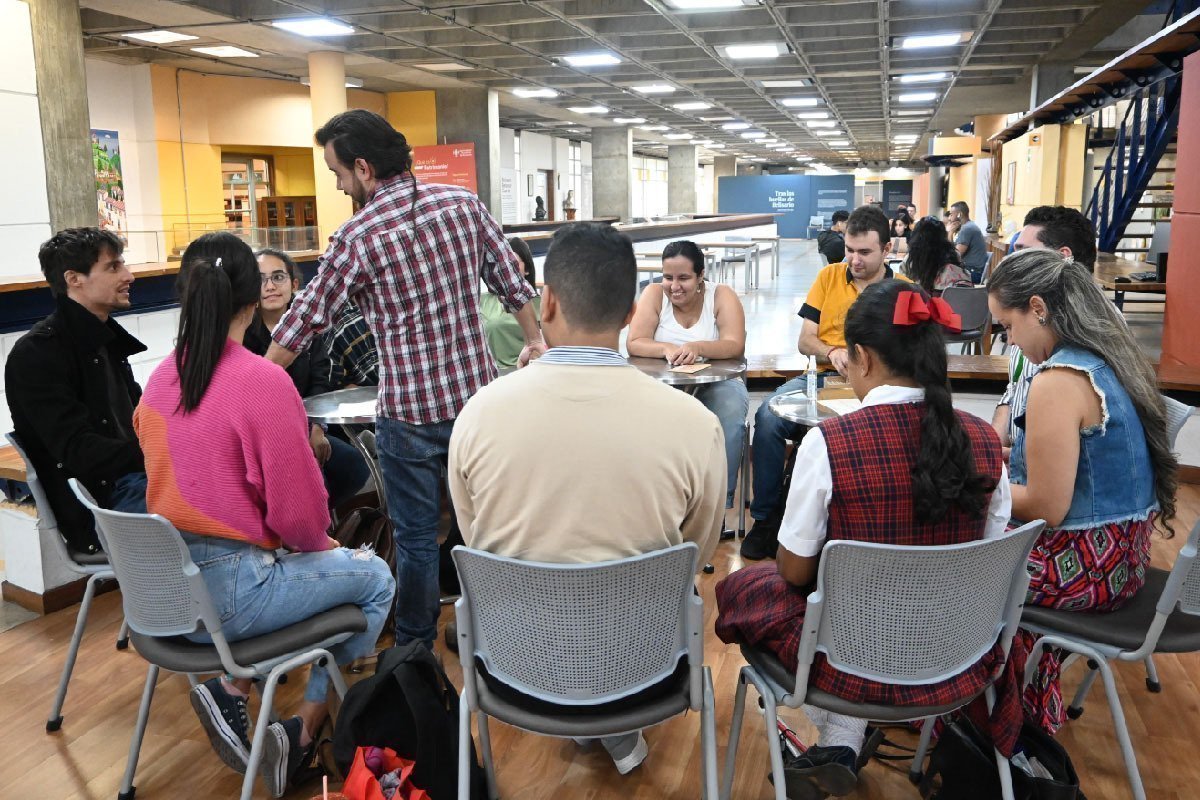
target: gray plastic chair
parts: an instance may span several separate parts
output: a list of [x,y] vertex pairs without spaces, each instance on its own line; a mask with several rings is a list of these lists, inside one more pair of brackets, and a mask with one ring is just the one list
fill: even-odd
[[967,354],[970,344],[977,344],[980,353],[983,353],[983,340],[986,334],[990,332],[991,320],[986,286],[967,287],[949,287],[943,291],[942,297],[961,318],[962,328],[960,333],[945,332],[945,341],[949,344],[962,343],[962,354]]
[[1178,436],[1188,419],[1195,409],[1191,406],[1167,396],[1163,395],[1167,418],[1167,429],[1170,445],[1174,449]]
[[[516,560],[460,546],[453,549],[463,593],[455,605],[463,679],[459,726],[459,797],[469,797],[470,715],[476,714],[490,798],[498,797],[488,727],[488,716],[541,735],[591,738],[634,732],[690,710],[700,711],[704,798],[715,800],[717,787],[714,703],[710,669],[703,664],[703,603],[693,587],[699,553],[696,544],[688,543],[650,553],[597,564],[551,564]],[[655,687],[662,688],[643,703],[613,711],[607,705]],[[676,678],[679,659],[686,659],[687,672]],[[508,687],[507,693],[494,691],[488,681]],[[482,677],[476,662],[481,662],[488,676]]]
[[[786,800],[782,756],[777,729],[777,704],[796,709],[805,703],[840,714],[888,722],[926,719],[909,775],[918,781],[936,717],[966,705],[978,695],[962,697],[944,705],[923,707],[857,704],[808,686],[809,670],[818,650],[834,669],[878,682],[911,685],[936,684],[974,666],[998,641],[1007,655],[1030,579],[1026,567],[1030,552],[1044,525],[1039,519],[995,539],[938,547],[911,547],[842,540],[828,541],[823,548],[815,590],[809,594],[796,670],[790,672],[775,655],[743,645],[742,653],[749,663],[740,670],[723,775],[722,800],[730,798],[748,683],[752,683],[762,697],[776,800]],[[1004,800],[1014,798],[1008,760],[995,752]],[[991,685],[983,691],[990,711],[995,699]]]
[[[63,721],[62,710],[97,585],[101,580],[114,580],[115,576],[105,553],[81,553],[70,548],[63,536],[35,469],[14,432],[9,432],[5,437],[25,463],[26,481],[38,512],[37,529],[48,534],[48,538],[61,561],[72,571],[88,578],[77,616],[76,623],[51,710],[46,723],[46,732],[54,732],[60,729]],[[129,642],[129,627],[123,620],[115,646],[119,650],[127,650]]]
[[1073,719],[1082,714],[1082,703],[1098,674],[1102,677],[1118,743],[1121,750],[1133,796],[1139,800],[1146,798],[1109,660],[1143,662],[1155,652],[1188,653],[1200,651],[1200,562],[1196,558],[1200,534],[1200,522],[1196,523],[1170,571],[1148,567],[1145,584],[1132,600],[1118,610],[1101,613],[1070,612],[1030,606],[1022,614],[1022,627],[1042,636],[1031,654],[1026,667],[1026,683],[1032,678],[1043,648],[1057,647],[1087,658],[1089,669],[1068,710],[1068,716]]
[[[240,798],[250,800],[261,760],[266,731],[270,723],[275,689],[281,677],[295,668],[312,663],[328,664],[329,677],[339,697],[345,697],[346,684],[327,648],[367,629],[366,617],[357,605],[341,605],[291,626],[260,637],[230,643],[221,632],[221,623],[202,575],[175,527],[162,516],[118,512],[99,508],[85,488],[73,478],[69,485],[83,504],[93,513],[102,543],[120,583],[124,608],[136,651],[150,663],[118,800],[132,800],[135,794],[134,777],[160,668],[190,676],[201,673],[224,672],[238,679],[267,675]],[[202,630],[209,632],[213,644],[196,643],[182,637]]]

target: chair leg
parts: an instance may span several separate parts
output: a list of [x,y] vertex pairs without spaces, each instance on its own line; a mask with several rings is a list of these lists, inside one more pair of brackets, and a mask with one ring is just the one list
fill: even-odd
[[[1011,771],[1011,763],[997,749],[993,748],[994,756],[996,761],[999,779],[1001,786],[1001,795],[1004,800],[1014,800],[1015,797]],[[986,706],[990,716],[995,702],[995,692],[993,686],[988,686],[985,690],[984,695]]]
[[1101,659],[1098,664],[1108,701],[1118,743],[1121,750],[1134,800],[1145,800],[1146,796],[1122,708],[1120,699],[1112,672],[1106,660]]
[[717,754],[715,724],[715,702],[711,671],[706,665],[703,669],[704,686],[701,713],[701,752],[703,772],[703,800],[718,800]]
[[747,419],[744,428],[744,435],[741,461],[738,534],[739,538],[744,538],[746,534],[746,528],[745,519],[747,510],[749,506],[748,498],[750,483],[750,470],[751,466],[750,451],[751,424]]
[[470,768],[471,738],[471,713],[464,696],[460,695],[459,704],[459,731],[458,754],[458,798],[470,798]]
[[1098,673],[1098,666],[1095,660],[1089,658],[1087,662],[1088,671],[1077,690],[1072,701],[1066,710],[1066,714],[1069,719],[1077,719],[1083,714],[1083,704],[1094,683]]
[[788,800],[785,791],[785,779],[783,769],[782,753],[778,728],[777,707],[773,693],[769,692],[761,693],[765,708],[764,720],[768,742],[771,770],[774,781],[775,800]]
[[132,800],[135,794],[136,789],[133,783],[140,753],[140,749],[148,722],[149,714],[159,670],[157,665],[149,664],[138,716],[131,739],[126,768],[118,795],[118,800]]
[[478,727],[481,753],[484,765],[489,800],[497,800],[499,794],[496,782],[494,763],[491,746],[487,715],[480,710],[476,714]]
[[1160,693],[1162,689],[1154,660],[1152,655],[1146,657],[1144,662],[1147,673],[1146,683],[1148,691],[1155,693]]
[[720,795],[720,800],[730,800],[735,768],[735,762],[743,720],[747,686],[744,666],[739,674],[735,697],[735,702],[732,714]]
[[128,650],[130,629],[127,620],[123,619],[121,627],[119,631],[116,643],[116,649],[121,650]]
[[254,733],[249,757],[240,795],[241,800],[252,800],[254,783],[258,775],[267,729],[272,722],[273,700],[280,676],[286,673],[287,665],[280,665],[271,670],[261,690],[260,710],[254,726]]
[[922,777],[924,762],[929,746],[933,731],[937,722],[938,717],[926,717],[923,722],[918,745],[910,768],[908,777],[913,784],[919,783]]
[[70,642],[51,711],[46,722],[46,732],[53,732],[60,729],[63,721],[61,713],[76,660],[97,584],[102,577],[110,577],[94,574],[89,577],[77,616],[75,628]]

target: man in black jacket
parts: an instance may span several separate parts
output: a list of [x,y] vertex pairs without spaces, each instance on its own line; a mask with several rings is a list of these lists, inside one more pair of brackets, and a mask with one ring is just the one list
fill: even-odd
[[820,232],[817,239],[819,252],[827,258],[827,263],[832,264],[844,262],[845,256],[844,236],[849,213],[845,210],[839,210],[833,213],[831,229]]
[[122,259],[123,243],[115,234],[94,227],[62,230],[39,248],[40,265],[56,301],[56,310],[19,339],[11,351],[5,367],[5,384],[16,435],[36,470],[64,537],[75,551],[94,554],[99,548],[91,514],[77,501],[66,482],[72,477],[79,478],[101,505],[123,511],[145,512],[146,481],[142,453],[132,425],[132,413],[141,395],[127,358],[148,349],[109,316],[130,307],[129,291],[134,277]]

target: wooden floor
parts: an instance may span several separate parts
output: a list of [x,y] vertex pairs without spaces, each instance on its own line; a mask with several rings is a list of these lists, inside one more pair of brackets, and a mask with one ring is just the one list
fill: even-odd
[[[0,633],[0,798],[51,800],[74,798],[116,798],[146,667],[134,651],[117,652],[113,645],[120,619],[118,592],[97,599],[66,704],[63,730],[49,736],[44,723],[74,620],[72,608]],[[492,733],[502,797],[529,800],[557,798],[699,798],[699,716],[689,714],[647,731],[650,755],[640,769],[625,777],[618,776],[601,748],[582,752],[572,742],[533,736],[493,722]],[[1121,665],[1118,676],[1127,718],[1150,799],[1182,800],[1199,796],[1200,766],[1187,755],[1200,738],[1200,655],[1158,657],[1163,693],[1147,693],[1140,665]],[[170,675],[160,679],[137,780],[139,800],[237,797],[241,781],[213,755],[186,698],[186,679]],[[1121,800],[1130,797],[1101,691],[1097,690],[1081,720],[1069,723],[1060,736],[1073,758],[1089,800]],[[719,758],[723,759],[740,656],[712,635],[714,582],[741,565],[733,544],[725,543],[717,550],[715,575],[698,578],[708,613],[706,659],[713,669],[716,693]],[[774,796],[766,779],[766,745],[758,715],[750,711],[743,731],[734,797],[765,800]],[[874,761],[865,770],[855,798],[876,800],[919,796],[903,775]],[[1154,563],[1168,567],[1200,512],[1200,487],[1186,486],[1180,492],[1179,535],[1171,541],[1155,540]],[[298,701],[301,679],[282,688],[282,709]],[[790,711],[786,717],[808,742],[813,734],[800,713]],[[451,679],[459,679],[458,661],[438,645]],[[288,797],[304,800],[320,793],[318,785],[295,789]],[[1067,676],[1069,688],[1079,679],[1077,670]],[[453,612],[446,606],[442,618],[443,625]]]

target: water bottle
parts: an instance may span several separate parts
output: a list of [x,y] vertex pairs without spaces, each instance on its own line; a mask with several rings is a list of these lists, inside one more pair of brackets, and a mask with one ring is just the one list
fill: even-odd
[[809,400],[815,402],[817,399],[817,366],[815,356],[809,356],[806,373],[806,394]]

